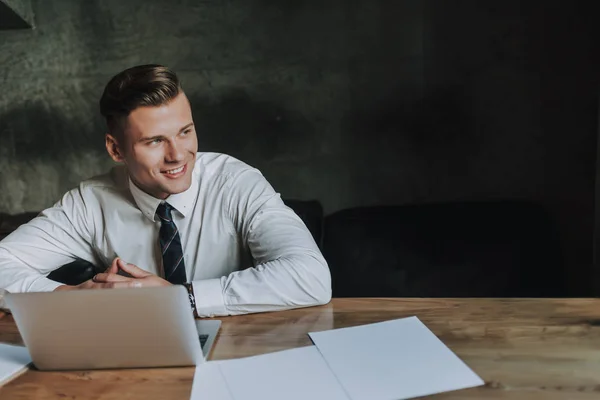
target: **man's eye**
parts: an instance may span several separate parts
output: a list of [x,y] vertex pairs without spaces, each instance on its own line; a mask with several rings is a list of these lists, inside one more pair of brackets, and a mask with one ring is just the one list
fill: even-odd
[[152,144],[157,144],[161,142],[161,139],[154,139],[148,143]]
[[189,129],[184,131],[183,130],[182,135],[186,135],[190,133],[192,131]]

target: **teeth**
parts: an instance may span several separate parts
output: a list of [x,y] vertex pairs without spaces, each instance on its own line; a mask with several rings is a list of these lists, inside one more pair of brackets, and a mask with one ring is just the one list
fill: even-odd
[[182,171],[183,171],[184,166],[180,167],[176,169],[166,171],[166,173],[171,174],[176,174]]

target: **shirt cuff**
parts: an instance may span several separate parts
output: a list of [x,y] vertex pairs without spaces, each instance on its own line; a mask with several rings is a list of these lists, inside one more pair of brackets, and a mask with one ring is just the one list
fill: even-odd
[[40,277],[33,281],[29,287],[27,291],[30,292],[47,292],[54,291],[57,287],[65,285],[63,283],[57,282],[48,278],[44,277]]
[[222,316],[228,314],[224,302],[224,298],[222,292],[221,278],[215,278],[217,279],[197,280],[192,282],[197,312],[199,317],[205,317]]

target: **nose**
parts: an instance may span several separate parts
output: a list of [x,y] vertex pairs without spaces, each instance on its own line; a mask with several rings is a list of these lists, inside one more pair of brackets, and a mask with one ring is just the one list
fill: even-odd
[[169,147],[166,154],[166,160],[173,163],[183,161],[184,157],[184,153],[182,150],[181,144],[177,143],[178,142],[174,140],[170,140],[169,143]]

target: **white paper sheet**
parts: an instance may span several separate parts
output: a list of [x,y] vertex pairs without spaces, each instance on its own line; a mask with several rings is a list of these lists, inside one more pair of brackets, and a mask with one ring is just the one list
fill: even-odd
[[[219,361],[212,361],[203,366],[197,367],[191,399],[196,400],[204,399],[233,400],[348,400],[347,396],[334,375],[327,366],[315,346],[306,347],[288,350],[257,356],[231,360]],[[224,382],[216,375],[216,368],[220,368]],[[226,391],[230,392],[231,398],[224,395]],[[208,382],[211,378],[215,378],[215,382]],[[227,388],[222,388],[225,383]]]
[[23,371],[24,371],[31,362],[30,355],[26,347],[0,343],[0,385],[3,385]]
[[220,361],[209,361],[197,365],[195,371],[191,394],[191,400],[234,400],[230,393],[225,380],[221,372],[219,365]]
[[353,400],[381,400],[404,399],[478,386],[485,383],[445,345],[416,317],[411,317],[373,324],[314,333],[309,333],[311,338],[348,395]]

